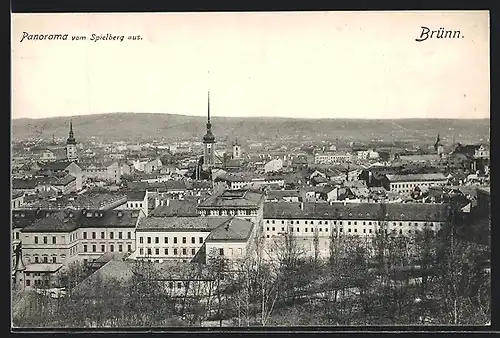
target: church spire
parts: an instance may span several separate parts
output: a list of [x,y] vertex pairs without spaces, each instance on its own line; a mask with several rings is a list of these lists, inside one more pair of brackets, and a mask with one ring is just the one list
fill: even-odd
[[211,128],[212,126],[210,118],[210,92],[208,92],[208,102],[207,115],[206,133],[204,137],[203,138],[204,143],[215,143],[215,137],[212,132]]
[[67,144],[76,144],[76,141],[74,137],[74,134],[72,126],[72,120],[70,120],[70,125],[69,136],[67,140]]

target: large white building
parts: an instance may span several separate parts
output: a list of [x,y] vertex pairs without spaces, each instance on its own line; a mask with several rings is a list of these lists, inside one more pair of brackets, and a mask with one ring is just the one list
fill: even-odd
[[440,186],[445,185],[448,181],[447,177],[441,173],[431,173],[427,174],[410,174],[404,175],[390,174],[386,175],[389,182],[390,191],[394,191],[400,193],[410,193],[414,191],[417,187],[421,187]]
[[347,163],[351,161],[352,159],[352,155],[348,153],[336,152],[326,152],[322,153],[316,153],[314,157],[314,163],[317,164],[338,164]]
[[306,253],[313,254],[314,250],[314,239],[317,235],[320,254],[326,257],[329,253],[330,236],[354,235],[359,236],[372,236],[379,232],[383,232],[398,235],[408,235],[424,229],[438,231],[447,220],[448,214],[448,206],[443,204],[404,203],[400,204],[360,203],[301,203],[280,202],[276,203],[264,203],[264,220],[262,228],[262,233],[269,242],[286,234],[293,234]]

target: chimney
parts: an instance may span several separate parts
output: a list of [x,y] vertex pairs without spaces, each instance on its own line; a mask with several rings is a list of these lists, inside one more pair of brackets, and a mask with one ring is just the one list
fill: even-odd
[[161,200],[160,203],[161,206],[164,206],[164,200]]
[[166,205],[169,206],[169,199],[167,199],[166,202],[167,202]]
[[303,210],[304,210],[304,204],[302,201],[300,204],[300,209]]

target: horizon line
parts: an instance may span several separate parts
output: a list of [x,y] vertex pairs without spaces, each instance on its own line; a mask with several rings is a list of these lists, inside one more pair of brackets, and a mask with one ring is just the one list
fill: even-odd
[[[490,117],[456,117],[452,118],[446,117],[447,118],[437,117],[379,117],[367,118],[359,117],[355,118],[349,117],[297,117],[275,116],[247,116],[249,115],[239,116],[216,115],[210,117],[221,118],[273,118],[293,120],[320,120],[324,119],[331,120],[339,119],[348,120],[417,120],[421,119],[432,120],[481,120],[490,119]],[[12,118],[12,121],[25,119],[32,120],[67,118],[82,117],[102,115],[127,114],[139,114],[162,115],[173,115],[187,117],[206,117],[206,115],[191,115],[172,113],[144,112],[104,112],[102,113],[98,113],[74,115],[63,115],[47,117],[26,117]]]

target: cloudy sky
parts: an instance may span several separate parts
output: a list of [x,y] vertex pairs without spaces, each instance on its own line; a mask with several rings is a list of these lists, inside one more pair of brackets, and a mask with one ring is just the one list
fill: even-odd
[[[469,12],[324,12],[222,13],[58,14],[12,14],[13,99],[12,116],[35,118],[117,112],[139,112],[202,115],[206,113],[207,90],[210,90],[212,114],[218,116],[270,116],[320,118],[489,118],[489,17],[486,11]],[[416,43],[424,25],[432,29],[460,30],[462,39],[431,39]],[[68,40],[20,41],[24,34],[68,34]],[[90,41],[92,34],[124,35],[124,41]],[[71,41],[71,35],[86,35],[87,41]],[[140,35],[143,39],[139,41],[126,40],[128,36]]]

